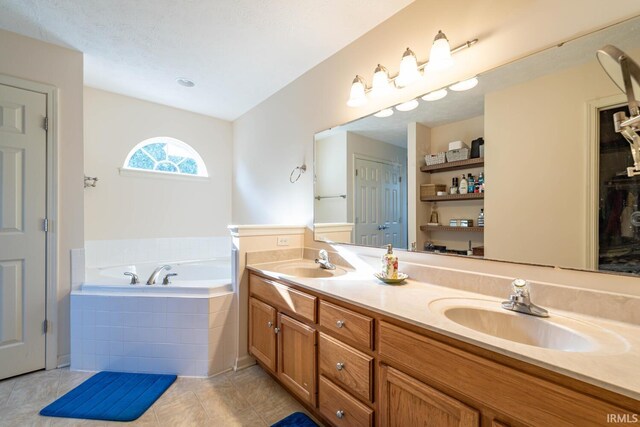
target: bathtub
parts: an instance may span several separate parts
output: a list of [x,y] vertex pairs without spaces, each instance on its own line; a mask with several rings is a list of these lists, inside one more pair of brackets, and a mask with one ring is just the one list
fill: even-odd
[[[237,352],[237,304],[232,284],[232,269],[229,257],[195,261],[160,263],[145,263],[86,269],[83,285],[71,292],[71,370],[108,370],[165,374],[200,377],[215,375],[233,369]],[[148,278],[157,265],[171,265],[170,273],[177,273],[168,285],[162,285],[164,271],[155,285],[145,285]],[[130,277],[124,276],[123,272],[132,272],[139,275],[140,284],[130,285]]]
[[[233,291],[231,276],[231,263],[229,258],[217,258],[215,259],[177,262],[157,263],[143,263],[87,269],[85,280],[81,287],[82,293],[95,294],[111,294],[168,295],[202,297],[207,297]],[[163,271],[158,277],[155,285],[146,285],[147,280],[156,267],[167,264],[171,266],[170,271]],[[136,285],[130,285],[130,276],[125,276],[124,272],[130,272],[138,275],[140,283]],[[171,283],[167,285],[162,285],[162,280],[167,273],[177,273],[171,279]]]

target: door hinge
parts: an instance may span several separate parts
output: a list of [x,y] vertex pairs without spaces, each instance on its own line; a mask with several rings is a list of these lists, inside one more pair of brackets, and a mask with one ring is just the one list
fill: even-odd
[[48,232],[49,230],[49,222],[48,218],[45,218],[43,221],[43,230],[44,232]]
[[43,331],[45,334],[48,333],[48,321],[45,319],[43,322]]
[[44,120],[44,127],[45,131],[48,131],[48,117],[45,117]]
[[358,176],[358,169],[355,169],[355,176]]
[[399,182],[402,182],[402,178],[401,175],[399,178]]

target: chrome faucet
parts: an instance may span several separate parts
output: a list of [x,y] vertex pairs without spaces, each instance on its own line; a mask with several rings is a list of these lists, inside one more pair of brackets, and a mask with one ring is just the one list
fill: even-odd
[[165,270],[171,270],[171,266],[169,265],[163,265],[156,267],[156,268],[152,273],[148,280],[147,279],[146,285],[153,285],[155,284],[158,277],[164,269]]
[[329,256],[327,251],[323,249],[321,251],[320,249],[318,256],[320,257],[317,259],[315,259],[315,263],[319,264],[320,268],[330,270],[335,270],[336,266],[329,261]]
[[532,303],[531,303],[528,285],[529,287],[529,282],[522,279],[515,279],[512,283],[514,293],[509,296],[509,301],[504,301],[502,304],[502,308],[513,311],[539,317],[549,317],[548,311]]

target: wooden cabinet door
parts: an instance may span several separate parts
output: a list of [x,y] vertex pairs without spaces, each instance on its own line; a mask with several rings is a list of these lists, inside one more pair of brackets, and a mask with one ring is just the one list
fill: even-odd
[[275,331],[276,329],[277,314],[276,309],[254,298],[250,298],[249,321],[249,343],[250,353],[266,367],[275,373],[276,371],[276,347],[277,339]]
[[479,412],[462,403],[395,369],[381,364],[380,371],[380,412],[379,416],[380,426],[385,427],[423,426],[428,427],[479,427]]
[[316,333],[315,329],[289,317],[279,312],[278,317],[278,377],[290,390],[306,401],[315,406],[316,400]]

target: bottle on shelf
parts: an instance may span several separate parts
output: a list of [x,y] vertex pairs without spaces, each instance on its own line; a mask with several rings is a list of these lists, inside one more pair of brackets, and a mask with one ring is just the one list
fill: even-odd
[[484,227],[484,210],[482,207],[480,210],[480,213],[478,217],[478,227]]
[[467,194],[468,190],[468,182],[464,174],[463,173],[460,181],[459,184],[459,193],[462,194]]
[[457,177],[453,177],[452,180],[452,184],[450,188],[450,194],[458,194],[458,179]]
[[475,189],[475,180],[472,174],[470,173],[469,172],[467,179],[468,190],[467,193],[474,193]]
[[477,191],[475,192],[484,193],[484,183],[485,181],[483,172],[479,173],[478,182],[476,186],[477,187]]

